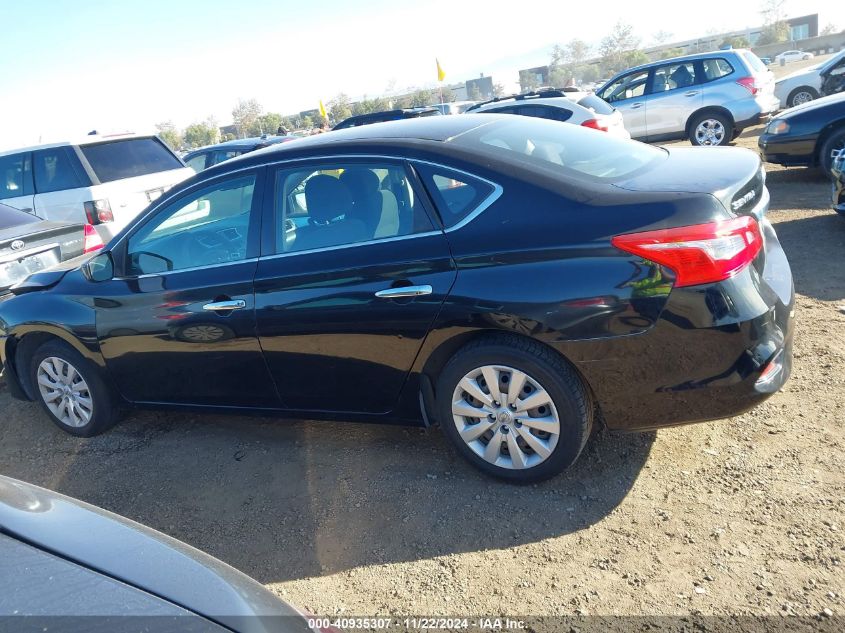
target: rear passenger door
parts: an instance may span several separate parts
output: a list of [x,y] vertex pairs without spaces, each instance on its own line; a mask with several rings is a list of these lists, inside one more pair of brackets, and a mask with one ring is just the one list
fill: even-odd
[[413,174],[400,159],[317,159],[279,168],[269,175],[275,191],[265,206],[264,241],[255,279],[257,330],[266,361],[285,406],[292,411],[319,411],[380,414],[393,411],[412,364],[457,275],[446,237],[437,223]]
[[655,68],[653,77],[647,93],[648,104],[646,116],[648,135],[649,140],[658,140],[684,134],[689,116],[701,108],[703,102],[701,80],[698,72],[700,68],[694,61],[661,65]]
[[633,138],[644,140],[650,132],[647,125],[648,105],[646,90],[649,83],[650,69],[644,69],[622,75],[604,88],[598,95],[623,113],[624,126]]
[[0,202],[14,208],[30,213],[34,212],[32,175],[31,162],[31,153],[26,152],[10,155],[0,156]]
[[68,146],[60,146],[33,152],[33,169],[35,185],[35,211],[40,217],[51,220],[82,222],[86,221],[85,216],[84,203],[90,199],[88,188],[91,183],[73,149]]

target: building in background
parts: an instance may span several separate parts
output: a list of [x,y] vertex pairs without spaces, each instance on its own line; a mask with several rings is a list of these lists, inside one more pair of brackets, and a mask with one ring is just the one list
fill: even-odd
[[466,80],[466,87],[467,99],[475,101],[492,99],[494,96],[494,88],[492,76],[486,76],[482,76],[476,79]]

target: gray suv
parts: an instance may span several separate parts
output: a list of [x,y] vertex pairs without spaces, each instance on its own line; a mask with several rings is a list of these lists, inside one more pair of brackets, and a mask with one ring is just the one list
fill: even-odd
[[747,127],[761,122],[779,108],[779,101],[774,94],[774,75],[753,52],[743,49],[731,49],[661,60],[627,70],[615,76],[595,93],[622,112],[625,126],[635,140],[654,142],[688,138],[693,145],[711,146],[727,144]]

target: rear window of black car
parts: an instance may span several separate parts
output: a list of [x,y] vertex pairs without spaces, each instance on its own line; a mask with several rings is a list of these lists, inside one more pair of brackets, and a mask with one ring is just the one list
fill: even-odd
[[608,115],[614,113],[614,108],[604,100],[593,94],[590,94],[580,99],[577,103],[583,107],[587,108],[600,115]]
[[495,187],[491,184],[463,173],[455,172],[442,167],[426,164],[415,165],[423,180],[425,185],[434,201],[443,224],[445,228],[453,227],[463,221],[481,206],[495,192]]
[[522,117],[514,117],[485,125],[455,137],[451,142],[497,158],[520,163],[529,168],[555,168],[576,178],[587,177],[594,180],[612,182],[623,178],[655,162],[663,160],[669,155],[665,150],[638,142],[616,137],[608,133],[572,125],[562,125],[542,119]]
[[11,207],[6,205],[0,204],[0,230],[7,229],[13,227],[25,225],[39,221],[38,217]]
[[122,179],[136,177],[164,171],[182,168],[183,166],[176,156],[155,138],[132,138],[82,146],[81,150],[99,180],[104,183]]

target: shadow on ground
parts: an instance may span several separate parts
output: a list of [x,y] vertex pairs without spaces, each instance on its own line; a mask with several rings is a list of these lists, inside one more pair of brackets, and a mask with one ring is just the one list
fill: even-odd
[[542,485],[521,487],[504,484],[478,474],[455,455],[439,431],[340,423],[290,422],[250,418],[216,416],[196,417],[174,413],[135,413],[106,435],[86,440],[72,438],[53,428],[34,405],[12,401],[4,390],[0,394],[4,423],[0,429],[0,472],[85,500],[153,527],[211,553],[265,583],[329,574],[361,566],[421,559],[461,552],[504,548],[582,530],[602,519],[623,500],[646,462],[654,434],[596,438],[570,472]]

